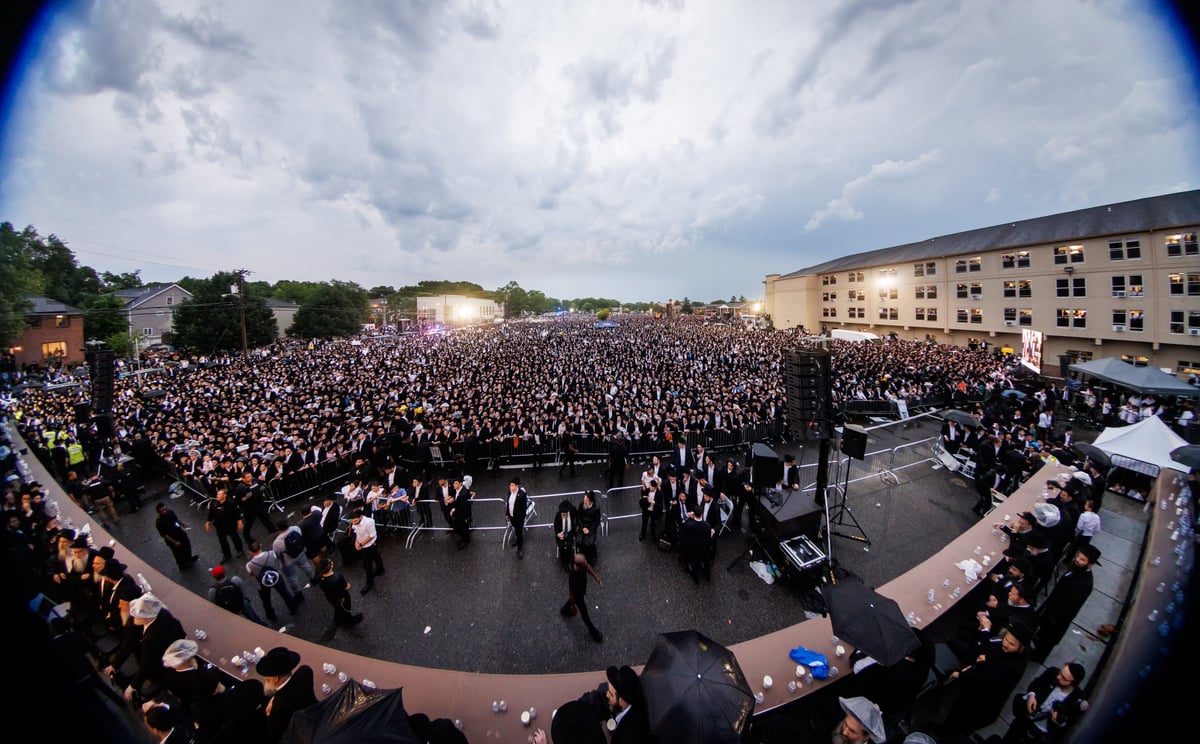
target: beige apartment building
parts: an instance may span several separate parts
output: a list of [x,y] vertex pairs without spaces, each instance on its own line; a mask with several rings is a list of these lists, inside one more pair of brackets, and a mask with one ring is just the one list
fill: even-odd
[[802,326],[815,333],[838,328],[963,345],[975,340],[1020,351],[1022,330],[1027,328],[1043,332],[1044,373],[1057,374],[1064,357],[1074,362],[1117,356],[1184,375],[1200,371],[1200,189],[1068,212],[932,238],[925,241],[854,254],[782,275],[769,273],[764,281],[766,310],[777,328]]

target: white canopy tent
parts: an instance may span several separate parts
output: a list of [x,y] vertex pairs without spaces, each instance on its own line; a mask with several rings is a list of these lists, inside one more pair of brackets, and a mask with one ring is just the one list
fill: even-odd
[[1177,435],[1159,417],[1150,417],[1132,425],[1121,427],[1107,427],[1096,439],[1093,444],[1109,454],[1113,465],[1154,477],[1158,476],[1163,467],[1187,473],[1188,467],[1171,459],[1170,454],[1173,449],[1188,443]]

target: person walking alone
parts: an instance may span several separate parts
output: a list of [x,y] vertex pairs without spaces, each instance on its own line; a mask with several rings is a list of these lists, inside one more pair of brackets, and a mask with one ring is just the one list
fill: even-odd
[[332,561],[326,558],[321,560],[317,569],[318,573],[318,584],[327,600],[332,606],[334,611],[331,625],[327,626],[320,637],[321,642],[331,640],[335,635],[338,626],[354,626],[363,620],[363,613],[352,613],[351,596],[349,590],[351,585],[340,572],[335,571]]
[[386,573],[382,562],[377,543],[378,537],[375,522],[372,518],[364,516],[363,512],[360,507],[352,513],[351,519],[354,535],[354,545],[360,557],[366,573],[366,583],[360,591],[360,595],[365,595],[373,590],[375,577]]
[[559,612],[566,617],[572,617],[578,613],[581,617],[592,639],[598,643],[603,642],[603,635],[591,621],[588,609],[586,597],[589,575],[594,578],[598,586],[602,588],[603,583],[601,578],[587,561],[583,554],[576,552],[568,577],[569,594],[567,601]]

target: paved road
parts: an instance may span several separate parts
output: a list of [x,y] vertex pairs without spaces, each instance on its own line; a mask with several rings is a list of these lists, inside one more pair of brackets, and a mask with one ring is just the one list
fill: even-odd
[[[376,658],[426,666],[485,672],[546,673],[592,670],[614,663],[643,664],[659,632],[694,627],[725,645],[740,642],[804,620],[802,594],[787,584],[766,585],[743,561],[725,570],[746,546],[743,534],[721,537],[712,582],[694,586],[673,556],[637,539],[638,519],[612,519],[608,536],[600,539],[598,569],[605,583],[588,589],[593,620],[606,636],[603,645],[592,642],[578,618],[564,619],[557,613],[566,596],[566,575],[556,560],[550,528],[530,529],[523,561],[502,546],[500,532],[476,531],[471,547],[459,552],[447,533],[422,533],[407,550],[404,532],[382,537],[381,549],[387,572],[371,595],[353,598],[367,620],[353,629],[343,629],[326,645]],[[925,464],[899,471],[899,486],[874,475],[849,485],[848,505],[872,543],[866,552],[860,542],[834,537],[834,555],[840,564],[874,586],[882,584],[924,560],[971,523],[974,491],[963,479]],[[127,516],[116,529],[124,543],[169,576],[200,593],[208,587],[207,567],[220,557],[215,538],[202,532],[203,515],[181,499],[168,502],[193,528],[191,535],[202,561],[181,575],[154,529],[152,508]],[[516,472],[532,495],[575,493],[605,486],[602,465],[581,466],[578,477],[560,479],[554,467],[539,472],[504,470],[499,476],[481,475],[474,482],[477,498],[504,496],[508,478]],[[281,613],[290,633],[316,642],[332,613],[315,587],[306,591],[307,602],[295,617]],[[936,435],[934,423],[905,430],[872,432],[869,453]],[[636,490],[612,496],[609,514],[636,513]],[[560,496],[539,502],[540,521],[549,521]],[[798,446],[782,445],[776,452],[796,454],[804,462],[815,462],[815,450],[804,456]],[[313,501],[299,500],[287,503],[293,523]],[[346,573],[357,589],[362,584],[362,569],[351,566]],[[860,462],[850,477],[865,475]],[[636,483],[632,467],[625,482]]]

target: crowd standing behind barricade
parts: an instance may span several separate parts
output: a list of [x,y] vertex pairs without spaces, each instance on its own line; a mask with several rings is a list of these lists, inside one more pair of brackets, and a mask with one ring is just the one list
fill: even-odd
[[[445,333],[273,345],[243,358],[196,359],[170,365],[151,354],[142,362],[163,367],[155,379],[119,380],[113,411],[114,437],[103,441],[90,423],[75,423],[75,404],[89,399],[86,386],[52,391],[34,388],[0,399],[31,447],[63,482],[68,495],[88,509],[121,495],[115,465],[95,489],[102,463],[133,457],[125,467],[151,474],[166,467],[203,499],[224,490],[242,502],[254,487],[283,498],[330,474],[352,478],[344,501],[311,515],[313,538],[302,547],[309,560],[319,559],[342,509],[371,509],[376,485],[384,495],[428,484],[435,500],[442,492],[432,484],[490,467],[518,449],[555,461],[573,447],[615,462],[661,452],[664,464],[652,469],[664,490],[692,475],[671,469],[675,447],[684,441],[702,482],[728,463],[695,455],[738,440],[749,429],[787,436],[786,401],[780,352],[806,342],[803,329],[769,332],[687,318],[622,317],[620,328],[594,329],[589,319],[509,323]],[[978,416],[981,427],[959,433],[948,448],[971,459],[985,488],[1010,491],[1053,457],[1069,462],[1071,430],[1053,419],[1068,409],[1077,390],[1050,386],[1025,397],[1001,395],[1016,385],[1013,360],[975,349],[890,339],[877,343],[832,342],[835,410],[851,400],[894,400],[963,408]],[[98,549],[58,525],[39,488],[12,477],[4,481],[5,536],[28,561],[30,581],[55,601],[71,599],[81,620],[114,630],[131,627],[130,606],[141,594],[109,547]],[[1058,511],[1052,524],[1036,524],[1058,560],[1069,562],[1091,535],[1074,532],[1080,515],[1098,510],[1104,479],[1094,470],[1047,503]],[[150,656],[132,630],[104,660]],[[1138,400],[1139,410],[1173,420],[1186,410]],[[249,542],[250,521],[228,530],[236,543],[238,528]],[[355,618],[346,601],[334,623]],[[1046,591],[1040,580],[1030,589],[1034,602]],[[436,454],[449,465],[431,473]],[[118,521],[115,511],[102,511],[101,520]],[[346,585],[339,577],[335,609]],[[263,524],[269,538],[277,525]]]

